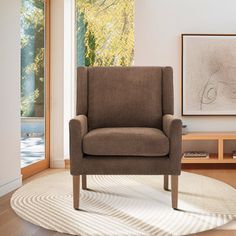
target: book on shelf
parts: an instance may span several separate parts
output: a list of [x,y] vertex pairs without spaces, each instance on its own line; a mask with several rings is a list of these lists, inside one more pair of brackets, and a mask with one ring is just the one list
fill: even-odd
[[183,158],[190,159],[201,158],[205,159],[209,158],[209,153],[202,151],[187,151],[189,152],[184,152],[183,154]]
[[233,159],[236,159],[236,151],[233,151],[232,154]]

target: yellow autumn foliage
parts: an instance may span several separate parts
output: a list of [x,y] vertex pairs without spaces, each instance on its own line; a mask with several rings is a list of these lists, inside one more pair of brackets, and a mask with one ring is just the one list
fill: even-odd
[[127,66],[132,65],[134,54],[134,0],[76,0],[76,5],[77,17],[83,17],[83,22],[77,23],[78,31],[80,27],[85,27],[85,33],[84,37],[76,37],[84,41],[85,50],[76,52],[78,53],[85,53],[85,65],[96,66]]

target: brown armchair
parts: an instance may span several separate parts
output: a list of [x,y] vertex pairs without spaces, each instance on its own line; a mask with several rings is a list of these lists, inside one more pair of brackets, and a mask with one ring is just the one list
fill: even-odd
[[73,186],[74,208],[79,210],[80,177],[82,174],[82,188],[86,190],[87,186],[86,175],[107,175],[124,175],[128,174],[137,175],[164,175],[164,189],[168,190],[168,175],[171,175],[172,207],[177,209],[178,189],[178,176],[181,172],[181,137],[182,123],[180,119],[176,119],[172,116],[174,103],[173,98],[173,72],[171,67],[82,67],[78,68],[77,99],[77,116],[70,121],[70,170],[73,177]]

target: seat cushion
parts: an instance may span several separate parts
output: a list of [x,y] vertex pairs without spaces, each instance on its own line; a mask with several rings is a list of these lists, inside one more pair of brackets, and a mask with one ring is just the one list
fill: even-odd
[[83,141],[83,152],[88,155],[93,155],[100,156],[98,155],[107,156],[166,156],[169,152],[169,141],[168,139],[161,130],[154,128],[130,127],[122,127],[120,128],[103,128],[95,129],[90,131],[84,136]]

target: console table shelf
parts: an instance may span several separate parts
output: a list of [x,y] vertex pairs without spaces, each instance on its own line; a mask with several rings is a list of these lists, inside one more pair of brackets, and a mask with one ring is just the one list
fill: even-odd
[[234,150],[236,150],[236,132],[191,132],[183,136],[182,134],[182,138],[184,144],[185,141],[216,141],[217,143],[217,153],[209,153],[210,157],[205,159],[203,158],[186,159],[182,158],[182,163],[236,163],[236,159],[232,159],[232,153],[228,153],[226,152],[224,147],[227,140],[235,141]]

